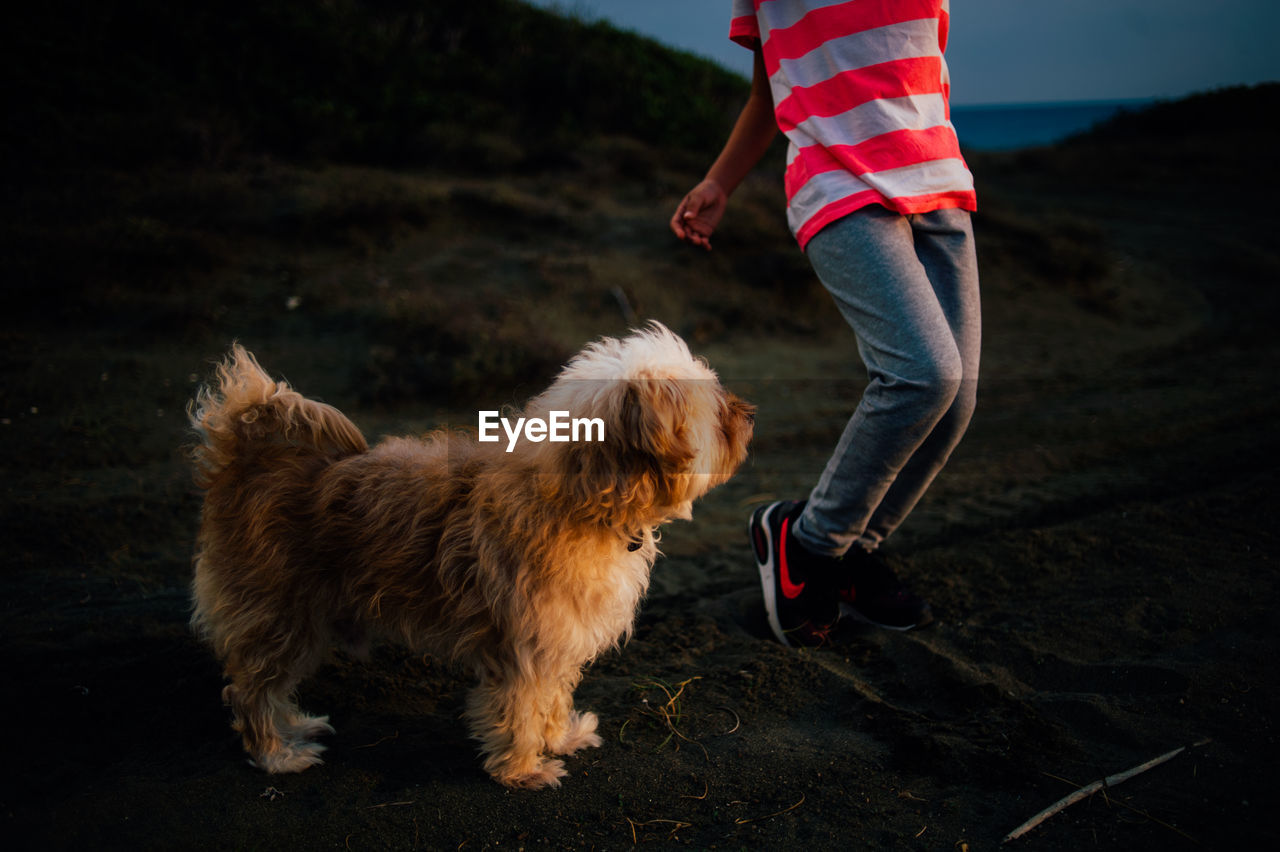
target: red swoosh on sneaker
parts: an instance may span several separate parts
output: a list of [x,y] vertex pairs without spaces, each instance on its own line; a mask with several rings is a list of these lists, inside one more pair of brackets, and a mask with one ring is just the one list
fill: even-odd
[[785,598],[792,600],[798,597],[803,591],[805,583],[801,581],[799,584],[793,583],[790,576],[786,554],[786,546],[789,518],[785,518],[782,524],[778,551],[779,555],[779,577],[781,589]]

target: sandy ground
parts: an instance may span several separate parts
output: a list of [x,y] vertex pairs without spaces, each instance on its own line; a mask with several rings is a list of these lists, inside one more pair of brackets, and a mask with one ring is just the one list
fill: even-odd
[[[694,522],[671,527],[633,640],[589,669],[577,703],[601,714],[604,745],[571,761],[561,790],[509,792],[485,777],[459,718],[466,677],[392,647],[359,662],[338,654],[301,692],[302,706],[333,718],[326,763],[297,776],[267,776],[247,765],[219,698],[219,667],[186,628],[188,559],[199,507],[182,462],[181,399],[233,335],[308,392],[309,363],[341,363],[350,350],[344,327],[309,325],[310,362],[291,341],[293,315],[239,325],[219,315],[198,323],[174,309],[132,322],[21,314],[4,320],[4,571],[0,573],[7,746],[0,816],[8,848],[616,849],[629,847],[994,849],[1011,829],[1075,788],[1185,745],[1186,753],[1052,818],[1011,847],[1042,850],[1256,848],[1274,834],[1276,666],[1277,448],[1276,230],[1181,199],[1064,181],[1049,159],[979,158],[986,337],[980,409],[964,445],[890,549],[905,576],[934,603],[938,622],[918,632],[857,631],[838,649],[786,650],[768,637],[743,527],[751,505],[804,492],[826,458],[860,384],[853,346],[831,322],[799,334],[742,329],[722,316],[648,311],[688,334],[732,388],[761,406],[753,455],[738,477],[700,504]],[[676,186],[619,211],[597,210],[605,229],[579,241],[612,250],[627,238],[686,274],[732,277],[732,238],[710,259],[679,250],[661,232]],[[365,403],[331,384],[327,393],[373,435],[437,423],[430,406]],[[510,275],[501,258],[470,258],[468,269]],[[389,250],[377,244],[351,263],[370,267]],[[188,323],[179,335],[155,330],[177,317]],[[577,268],[561,254],[556,275]]]

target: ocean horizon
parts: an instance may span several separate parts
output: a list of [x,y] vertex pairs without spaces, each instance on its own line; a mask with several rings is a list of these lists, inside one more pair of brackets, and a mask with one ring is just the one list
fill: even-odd
[[1138,99],[961,106],[952,106],[951,118],[963,148],[976,151],[1003,151],[1054,144],[1076,134],[1083,132],[1123,111],[1139,110],[1157,103],[1157,98]]

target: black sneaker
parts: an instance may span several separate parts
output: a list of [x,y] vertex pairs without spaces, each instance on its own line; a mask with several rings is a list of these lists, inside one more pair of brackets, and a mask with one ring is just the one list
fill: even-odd
[[835,560],[811,554],[795,540],[791,529],[805,505],[798,501],[778,501],[756,509],[750,518],[748,531],[761,579],[768,621],[776,638],[785,645],[815,647],[830,644],[840,613],[837,588],[825,564]]
[[903,631],[923,626],[933,621],[932,610],[926,601],[908,590],[879,553],[866,550],[854,544],[841,559],[845,573],[838,595],[842,615],[884,628]]

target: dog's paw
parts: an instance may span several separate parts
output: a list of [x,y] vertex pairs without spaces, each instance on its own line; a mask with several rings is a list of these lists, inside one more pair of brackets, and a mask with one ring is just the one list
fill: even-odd
[[569,775],[560,759],[541,759],[532,771],[504,774],[495,774],[496,780],[508,787],[523,789],[538,789],[546,787],[561,787],[561,778]]
[[554,754],[572,755],[584,748],[598,747],[602,745],[602,739],[596,732],[599,720],[593,712],[580,712],[575,710],[570,713],[567,727],[563,737],[557,742],[548,744],[550,749]]
[[267,753],[256,755],[249,763],[271,774],[300,772],[312,766],[323,763],[320,755],[327,747],[313,742],[287,742]]
[[283,732],[288,739],[303,742],[310,740],[317,736],[324,735],[330,735],[336,733],[327,716],[308,716],[299,714],[292,719]]

